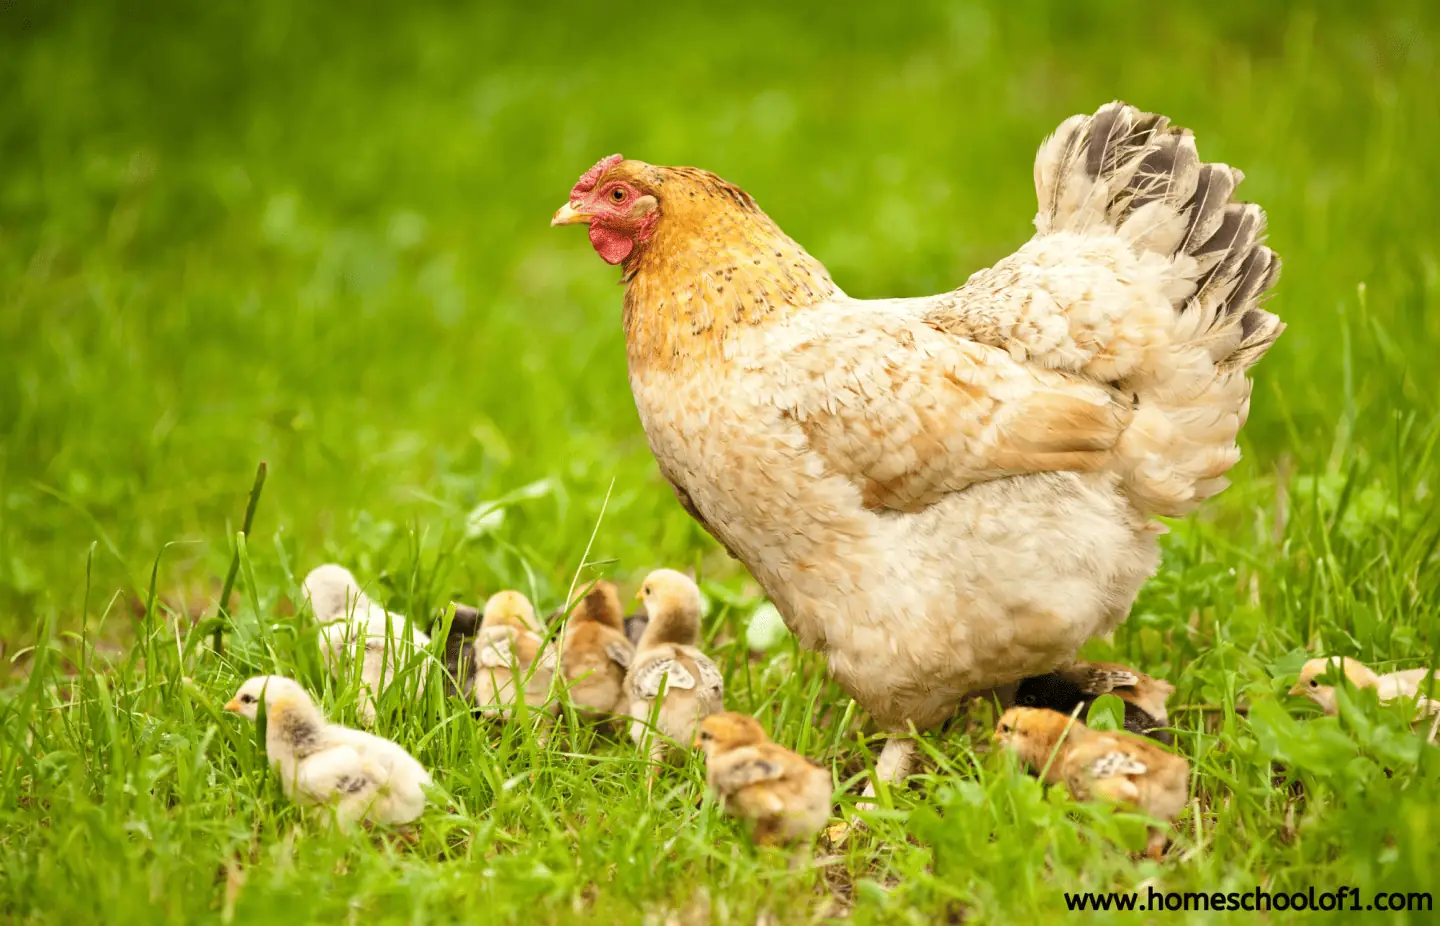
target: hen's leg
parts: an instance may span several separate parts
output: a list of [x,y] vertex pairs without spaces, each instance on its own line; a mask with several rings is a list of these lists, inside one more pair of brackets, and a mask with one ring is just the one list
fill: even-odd
[[[883,781],[887,787],[892,787],[904,781],[911,773],[917,748],[917,744],[913,738],[906,736],[896,736],[886,741],[881,753],[874,773],[861,796],[865,798],[875,798],[878,793],[877,783]],[[874,810],[877,805],[868,800],[856,805],[859,810]]]
[[[875,771],[862,794],[862,800],[854,806],[857,811],[868,811],[877,809],[878,805],[873,800],[878,794],[877,782],[884,781],[887,787],[892,787],[904,781],[912,771],[914,757],[918,747],[914,739],[907,736],[895,736],[887,741],[878,760]],[[843,821],[830,825],[826,831],[827,839],[831,848],[839,848],[848,838],[853,827],[864,827],[863,821],[855,818],[848,821]]]

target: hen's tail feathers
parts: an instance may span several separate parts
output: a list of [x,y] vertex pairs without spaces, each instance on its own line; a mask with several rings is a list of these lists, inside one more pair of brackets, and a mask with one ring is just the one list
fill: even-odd
[[1193,135],[1161,115],[1144,112],[1120,102],[1112,102],[1090,116],[1077,115],[1065,121],[1041,147],[1035,162],[1035,182],[1040,205],[1036,223],[1038,233],[1083,232],[1107,225],[1139,251],[1161,254],[1174,262],[1169,295],[1181,317],[1175,340],[1204,346],[1217,365],[1244,370],[1259,360],[1283,330],[1283,323],[1260,305],[1279,277],[1280,259],[1263,243],[1266,215],[1258,205],[1230,199],[1244,174],[1224,164],[1200,162]]
[[1038,234],[1111,232],[1129,243],[1139,258],[1165,261],[1161,290],[1176,312],[1162,361],[1115,385],[1135,398],[1135,414],[1117,449],[1126,475],[1126,489],[1140,511],[1179,516],[1229,484],[1223,475],[1240,458],[1235,439],[1247,416],[1251,389],[1245,371],[1262,357],[1283,330],[1283,323],[1261,305],[1278,278],[1280,259],[1262,243],[1267,219],[1259,205],[1231,200],[1244,175],[1227,165],[1200,161],[1192,134],[1161,117],[1115,101],[1090,116],[1071,117],[1041,146],[1034,169],[1039,206],[1036,222]]

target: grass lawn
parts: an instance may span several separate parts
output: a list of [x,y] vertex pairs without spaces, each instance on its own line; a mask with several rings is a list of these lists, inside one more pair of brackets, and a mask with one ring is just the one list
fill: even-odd
[[[0,10],[0,918],[24,922],[810,922],[846,915],[861,923],[1049,921],[1068,891],[1400,891],[1435,891],[1440,862],[1440,751],[1422,744],[1399,713],[1359,699],[1334,719],[1285,694],[1307,653],[1342,652],[1384,669],[1440,663],[1437,485],[1440,324],[1440,14],[1433,3],[1325,4],[945,3],[632,9],[600,4],[6,2]],[[578,174],[606,153],[708,167],[744,187],[855,296],[915,295],[951,288],[1028,237],[1035,147],[1062,118],[1119,97],[1194,128],[1203,156],[1241,166],[1286,266],[1272,307],[1290,327],[1260,367],[1233,487],[1164,538],[1165,562],[1114,639],[1085,650],[1173,680],[1177,747],[1194,763],[1193,798],[1162,864],[1136,859],[1145,823],[1046,791],[989,748],[986,708],[926,739],[927,769],[840,849],[802,857],[758,849],[706,798],[699,761],[663,773],[652,791],[636,751],[607,733],[569,724],[543,744],[525,727],[484,727],[443,699],[387,698],[378,730],[416,751],[444,790],[409,844],[309,825],[284,799],[251,727],[218,710],[245,676],[274,670],[302,678],[339,722],[355,721],[355,688],[326,681],[296,583],[316,563],[344,562],[392,609],[419,617],[514,586],[551,610],[574,584],[607,574],[628,590],[651,566],[695,567],[712,604],[705,638],[727,677],[729,706],[759,714],[778,740],[826,764],[853,793],[875,752],[866,719],[793,642],[751,658],[742,632],[759,590],[680,509],[650,458],[626,383],[617,281],[577,233],[547,227]],[[240,567],[223,656],[209,648],[216,602],[258,461],[270,470]],[[1424,913],[1368,914],[1381,922],[1434,922]]]

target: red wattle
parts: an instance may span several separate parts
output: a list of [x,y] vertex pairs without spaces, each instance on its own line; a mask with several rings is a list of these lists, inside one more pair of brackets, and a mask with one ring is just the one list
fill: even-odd
[[629,255],[634,246],[634,241],[629,237],[617,231],[592,223],[589,227],[589,237],[593,247],[603,260],[612,265],[619,264]]

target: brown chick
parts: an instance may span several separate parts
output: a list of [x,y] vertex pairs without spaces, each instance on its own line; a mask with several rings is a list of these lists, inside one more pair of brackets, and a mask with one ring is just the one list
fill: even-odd
[[[1002,714],[995,737],[1035,769],[1046,768],[1047,782],[1063,781],[1072,795],[1079,800],[1097,799],[1132,805],[1154,817],[1168,821],[1174,820],[1185,806],[1188,795],[1189,762],[1136,735],[1124,732],[1095,731],[1059,712],[1029,708],[1013,708]],[[1151,858],[1160,859],[1167,840],[1165,828],[1152,826],[1146,852]]]
[[1051,709],[1068,716],[1077,706],[1083,705],[1082,716],[1097,698],[1104,694],[1114,694],[1125,703],[1124,725],[1126,730],[1148,736],[1168,745],[1173,741],[1173,736],[1162,728],[1168,724],[1167,699],[1176,689],[1167,681],[1151,677],[1132,668],[1114,663],[1077,661],[1072,665],[1022,680],[1016,691],[1015,706]]
[[651,760],[658,762],[665,754],[669,745],[655,737],[650,725],[672,741],[684,744],[692,743],[697,724],[706,717],[723,710],[723,677],[715,664],[698,649],[701,603],[699,590],[694,581],[674,570],[662,569],[648,574],[638,596],[644,601],[650,618],[625,681],[626,712],[632,718],[631,736],[639,744],[647,743]]
[[1082,722],[1053,710],[1023,707],[1013,707],[1004,712],[998,722],[994,738],[1002,746],[1014,754],[1037,775],[1042,775],[1047,783],[1054,784],[1063,780],[1062,765],[1066,748],[1077,738],[1085,735],[1088,729]]
[[489,717],[501,716],[508,713],[515,697],[517,677],[523,688],[524,702],[533,709],[542,709],[553,715],[559,706],[548,697],[556,665],[554,652],[545,645],[533,607],[527,598],[518,591],[501,591],[486,601],[480,630],[474,642],[474,680],[472,695],[482,714]]
[[596,583],[571,611],[561,651],[560,665],[568,690],[570,700],[582,715],[590,719],[597,719],[613,714],[622,704],[626,672],[634,658],[635,648],[625,635],[623,610],[617,588],[613,583],[601,580]]
[[711,714],[701,722],[697,740],[707,759],[707,781],[729,814],[754,821],[753,839],[757,844],[770,845],[811,838],[824,827],[830,816],[833,787],[831,775],[805,758],[770,741],[761,724],[751,716],[732,712]]

